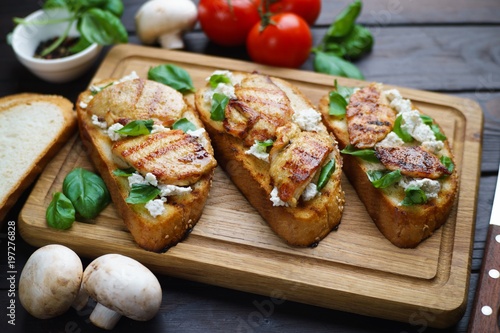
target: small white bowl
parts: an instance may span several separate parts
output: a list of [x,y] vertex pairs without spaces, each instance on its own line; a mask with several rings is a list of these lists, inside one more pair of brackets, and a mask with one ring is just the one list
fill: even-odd
[[[33,73],[40,78],[49,82],[62,83],[70,81],[80,76],[91,66],[98,56],[103,47],[97,44],[93,44],[82,51],[76,54],[66,57],[55,59],[42,59],[34,57],[34,53],[40,42],[59,36],[68,27],[68,22],[53,24],[45,25],[23,24],[17,25],[13,32],[11,42],[15,53],[19,61]],[[38,20],[64,18],[68,17],[68,13],[63,10],[51,10],[49,11],[39,10],[24,18],[29,21]],[[74,24],[69,33],[70,37],[80,36]]]

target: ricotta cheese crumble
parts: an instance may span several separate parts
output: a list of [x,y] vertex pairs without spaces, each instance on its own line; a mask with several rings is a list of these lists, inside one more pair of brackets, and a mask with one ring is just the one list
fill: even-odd
[[269,153],[267,153],[267,147],[260,145],[258,141],[256,139],[255,142],[249,149],[245,151],[245,154],[249,155],[253,155],[258,158],[264,161],[269,162]]
[[159,184],[157,179],[155,175],[151,173],[147,173],[144,177],[138,172],[134,172],[131,176],[128,177],[129,186],[131,187],[135,184],[148,184],[157,187],[161,191],[159,195],[161,197],[158,199],[154,199],[149,201],[145,204],[145,208],[148,210],[151,216],[156,217],[162,214],[165,210],[164,203],[167,203],[167,196],[180,195],[192,192],[191,186],[185,187],[167,184]]
[[295,111],[292,117],[292,121],[296,123],[302,130],[307,131],[313,131],[317,132],[322,130],[321,114],[312,108],[304,109],[303,110]]

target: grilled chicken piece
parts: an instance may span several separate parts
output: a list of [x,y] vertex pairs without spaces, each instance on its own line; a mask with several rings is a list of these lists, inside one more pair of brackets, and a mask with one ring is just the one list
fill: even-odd
[[180,119],[186,108],[186,105],[183,99],[183,95],[177,91],[163,84],[148,80],[140,79],[135,79],[112,85],[104,89],[95,95],[93,99],[88,103],[87,111],[92,113],[105,120],[109,126],[115,123],[127,124],[130,120],[145,119],[152,119],[157,123],[169,127],[177,120]]
[[387,169],[392,171],[397,170],[401,170],[401,174],[411,177],[418,178],[424,178],[437,179],[445,175],[451,175],[449,171],[440,161],[435,155],[418,146],[412,147],[400,146],[402,147],[375,147],[376,156]]
[[263,141],[275,138],[277,128],[291,121],[293,110],[291,107],[290,101],[284,92],[276,85],[272,81],[268,76],[257,74],[252,74],[235,86],[235,91],[236,99],[230,100],[225,110],[225,118],[223,124],[228,133],[243,140],[246,146],[252,146],[255,140]]
[[186,134],[181,130],[171,130],[148,135],[126,138],[116,142],[112,148],[113,153],[120,157],[137,170],[141,175],[146,175],[148,172],[154,174],[160,183],[184,186],[192,184],[199,180],[203,175],[211,171],[216,166],[216,162],[213,156],[208,153],[200,143],[196,137]]
[[293,124],[290,126],[286,126],[282,127],[277,130],[277,145],[272,148],[270,154],[270,175],[274,185],[278,190],[278,197],[292,207],[296,206],[301,195],[307,186],[314,178],[321,167],[325,162],[328,156],[333,150],[334,142],[331,136],[324,132],[310,132],[297,130],[297,125]]
[[346,111],[346,118],[348,126],[349,142],[357,148],[362,149],[374,147],[376,143],[385,138],[388,133],[392,131],[396,117],[396,112],[390,107],[386,98],[382,93],[381,86],[374,83],[353,93]]

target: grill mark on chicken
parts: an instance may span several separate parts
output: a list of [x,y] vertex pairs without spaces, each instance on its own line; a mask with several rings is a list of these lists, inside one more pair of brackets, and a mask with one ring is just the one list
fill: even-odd
[[216,166],[215,160],[204,148],[199,142],[197,138],[187,134],[180,130],[170,130],[172,131],[161,132],[149,135],[125,139],[116,142],[113,147],[113,153],[120,156],[142,174],[144,175],[149,172],[155,175],[159,182],[176,185],[188,185],[198,181],[201,176],[210,171]]
[[409,147],[404,146],[400,147],[376,147],[375,150],[376,156],[387,169],[392,171],[397,170],[401,170],[401,174],[411,177],[418,178],[438,179],[444,175],[451,175],[449,171],[440,161],[435,155],[418,146],[411,146]]
[[88,103],[87,112],[96,115],[100,118],[104,118],[109,125],[116,123],[126,124],[132,119],[153,119],[156,123],[160,123],[169,128],[175,121],[179,119],[187,107],[184,101],[182,94],[171,88],[157,82],[140,79],[135,79],[112,85],[106,88],[100,92]]
[[241,139],[245,138],[250,130],[258,120],[259,114],[249,107],[243,102],[235,99],[229,101],[228,105],[225,111],[225,117],[223,121],[223,125],[227,132]]
[[[278,129],[278,140],[282,143],[277,147],[273,147],[270,153],[270,174],[274,185],[278,190],[278,196],[292,207],[296,206],[302,193],[324,163],[331,151],[333,151],[333,139],[326,133],[299,131],[294,127],[298,126],[294,124],[285,129],[285,127]],[[285,145],[285,140],[289,140],[289,144]]]
[[394,110],[390,108],[386,99],[381,93],[380,85],[372,84],[354,93],[351,97],[350,102],[346,109],[346,118],[348,126],[349,139],[351,144],[360,149],[370,148],[374,147],[376,143],[382,140],[393,128],[396,117]]
[[243,140],[246,146],[251,146],[255,140],[264,141],[268,139],[274,139],[276,135],[276,128],[282,126],[291,121],[293,113],[290,101],[285,93],[276,85],[272,81],[268,76],[256,74],[252,74],[240,83],[235,86],[235,94],[237,98],[229,101],[228,105],[225,110],[225,119],[223,123],[225,130],[230,134]]

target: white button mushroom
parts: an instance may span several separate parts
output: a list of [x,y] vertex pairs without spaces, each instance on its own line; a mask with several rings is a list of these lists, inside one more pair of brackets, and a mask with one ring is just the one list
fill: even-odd
[[158,311],[162,300],[162,292],[160,284],[154,274],[147,268],[135,260],[119,254],[109,254],[99,257],[91,262],[84,272],[82,287],[97,303],[90,317],[90,321],[99,328],[112,329],[116,324],[122,315],[138,321],[147,321],[154,317]]
[[76,253],[70,249],[61,245],[54,244],[42,247],[35,251],[29,258],[24,267],[20,276],[19,285],[19,298],[22,305],[29,313],[35,317],[42,319],[52,318],[62,314],[70,308],[80,289],[83,271],[82,262]]
[[170,49],[184,48],[184,44],[182,38],[183,33],[193,28],[197,20],[197,6],[190,0],[151,0],[144,3],[137,12],[135,17],[136,29],[139,39],[145,44],[153,44],[158,41],[163,48]]

